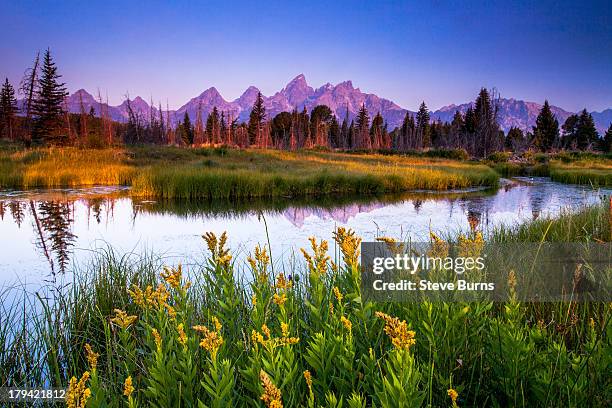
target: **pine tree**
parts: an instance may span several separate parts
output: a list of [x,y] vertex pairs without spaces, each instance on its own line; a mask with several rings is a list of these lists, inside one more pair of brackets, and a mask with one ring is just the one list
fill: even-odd
[[611,123],[601,142],[601,148],[604,152],[608,153],[612,153],[612,123]]
[[481,88],[478,96],[475,102],[474,112],[475,126],[475,149],[474,154],[479,157],[485,157],[494,152],[503,148],[503,138],[499,138],[499,127],[497,123],[497,108],[492,99],[491,93],[485,88]]
[[250,114],[249,119],[248,126],[249,142],[252,146],[261,143],[262,137],[262,126],[264,121],[266,117],[266,110],[264,104],[263,97],[260,91],[257,96]]
[[18,110],[17,106],[17,102],[14,89],[6,77],[0,93],[0,138],[3,134],[13,141],[15,134],[14,130],[15,118]]
[[340,143],[338,147],[345,149],[349,148],[350,145],[349,140],[349,126],[348,122],[349,118],[348,104],[347,104],[345,116],[342,122],[342,124],[340,132]]
[[371,144],[373,149],[378,149],[385,148],[385,144],[383,140],[383,134],[384,120],[379,111],[373,118],[372,123],[370,130],[370,136]]
[[192,145],[194,140],[194,131],[187,110],[184,115],[183,122],[181,126],[181,135],[183,143],[188,146]]
[[533,129],[534,139],[534,146],[541,151],[550,151],[555,144],[559,136],[559,127],[558,122],[551,110],[548,101],[546,100],[536,120],[536,125]]
[[415,147],[418,149],[426,148],[430,146],[431,139],[430,136],[430,114],[426,105],[424,101],[423,101],[419,108],[416,117],[417,143]]
[[32,134],[32,139],[34,143],[59,144],[65,144],[69,136],[64,133],[62,128],[64,111],[63,106],[64,98],[68,95],[64,83],[58,82],[61,77],[57,72],[57,68],[51,56],[49,48],[44,56],[36,97],[33,104],[33,111],[35,118]]
[[585,110],[587,109],[583,109],[578,118],[576,126],[576,147],[581,150],[591,149],[598,144],[599,136],[595,127],[594,121],[592,115]]
[[218,110],[215,106],[208,116],[206,123],[206,137],[212,145],[216,145],[220,143],[220,119]]
[[516,127],[511,127],[509,130],[505,140],[505,146],[508,150],[516,152],[523,150],[525,147],[525,138],[522,130]]
[[332,115],[331,122],[329,126],[329,138],[332,147],[337,148],[341,148],[342,146],[341,136],[339,123],[335,115]]
[[369,118],[368,111],[363,103],[357,115],[357,120],[355,132],[356,132],[355,149],[370,149],[371,147],[369,132]]

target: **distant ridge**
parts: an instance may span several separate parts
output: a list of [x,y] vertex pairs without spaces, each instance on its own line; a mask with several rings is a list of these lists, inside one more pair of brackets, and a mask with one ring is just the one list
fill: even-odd
[[[348,108],[349,121],[354,118],[363,103],[372,116],[380,112],[387,122],[390,129],[400,126],[406,113],[411,111],[404,109],[392,101],[373,94],[364,93],[349,80],[335,85],[327,83],[316,89],[308,85],[304,75],[300,74],[294,78],[282,89],[271,96],[264,96],[264,103],[266,107],[268,119],[283,111],[301,110],[305,107],[310,111],[317,105],[327,105],[341,121],[345,116]],[[182,119],[186,111],[194,122],[198,109],[201,109],[204,121],[214,107],[240,121],[246,121],[259,89],[250,85],[240,97],[232,101],[225,100],[215,87],[211,87],[187,102],[178,109],[170,112],[172,124]],[[501,98],[499,102],[499,123],[504,132],[514,126],[530,131],[543,104],[510,98]],[[127,102],[114,106],[101,105],[96,98],[81,88],[67,98],[69,112],[78,113],[81,109],[81,99],[87,113],[93,107],[96,115],[100,114],[103,106],[108,109],[109,114],[114,121],[127,122],[128,115]],[[458,105],[447,105],[431,113],[433,120],[451,121],[455,111],[465,112],[472,102]],[[604,133],[612,121],[612,109],[607,109],[601,112],[591,112],[600,135]],[[148,120],[152,107],[142,98],[138,96],[131,101],[132,110]],[[573,113],[551,104],[552,110],[561,124]],[[153,107],[153,112],[159,116],[157,108]]]

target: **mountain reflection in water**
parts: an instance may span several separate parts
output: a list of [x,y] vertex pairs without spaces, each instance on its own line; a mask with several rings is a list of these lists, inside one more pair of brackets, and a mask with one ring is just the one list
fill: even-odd
[[542,215],[555,215],[563,208],[572,208],[597,202],[603,195],[610,194],[610,190],[593,190],[588,187],[558,184],[542,178],[527,179],[504,180],[499,190],[450,192],[413,192],[408,194],[376,197],[355,197],[308,199],[255,200],[239,202],[150,201],[130,198],[122,188],[105,188],[17,192],[0,192],[0,233],[4,242],[0,249],[0,283],[17,279],[54,275],[70,269],[72,259],[82,263],[91,257],[92,250],[110,246],[122,251],[163,253],[172,262],[206,255],[200,236],[206,231],[229,232],[230,246],[238,258],[250,252],[256,243],[267,244],[269,235],[273,255],[287,261],[299,247],[306,245],[308,236],[330,239],[335,226],[342,225],[352,228],[367,241],[381,235],[425,240],[430,230],[443,234],[468,229],[488,229],[497,225],[536,219]]

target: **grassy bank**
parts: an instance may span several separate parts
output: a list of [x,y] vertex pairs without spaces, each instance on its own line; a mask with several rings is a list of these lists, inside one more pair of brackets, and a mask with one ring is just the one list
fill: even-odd
[[[66,385],[74,375],[71,397],[87,399],[89,406],[199,406],[312,406],[347,407],[448,406],[609,406],[612,390],[608,373],[612,349],[609,305],[596,303],[524,304],[514,301],[503,304],[479,303],[375,303],[362,300],[357,248],[360,240],[341,228],[336,233],[336,242],[326,243],[315,241],[306,249],[304,263],[284,272],[273,268],[265,251],[255,250],[247,275],[238,273],[221,237],[206,236],[210,257],[206,264],[192,267],[189,274],[175,266],[161,273],[161,260],[122,258],[108,252],[76,275],[74,286],[48,292],[52,300],[33,299],[12,305],[3,299],[0,330],[0,380],[2,385]],[[581,242],[610,239],[610,212],[606,204],[553,220],[542,220],[511,229],[495,231],[490,238],[502,242],[552,240]],[[28,324],[20,317],[21,311],[30,317]],[[35,314],[32,304],[41,305]]]
[[127,149],[83,150],[76,149],[4,150],[0,151],[0,188],[67,187],[95,185],[132,185],[134,195],[169,198],[229,198],[313,196],[335,194],[373,194],[399,192],[418,189],[441,190],[474,186],[491,186],[497,183],[497,175],[486,166],[439,159],[427,159],[377,155],[354,155],[326,152],[291,152],[224,149],[183,149],[168,147],[142,147]]
[[[612,186],[612,157],[608,154],[580,153],[557,153],[559,154],[546,155],[540,154],[527,157],[525,161],[520,163],[503,161],[489,163],[499,174],[505,177],[518,176],[549,176],[554,181],[569,184],[578,184],[591,185],[597,187],[607,187]],[[500,155],[504,160],[509,157]]]

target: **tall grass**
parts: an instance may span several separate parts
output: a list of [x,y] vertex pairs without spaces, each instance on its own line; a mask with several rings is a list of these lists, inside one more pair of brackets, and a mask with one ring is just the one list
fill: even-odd
[[[606,304],[525,304],[515,301],[504,303],[377,303],[364,300],[361,292],[357,237],[339,228],[329,259],[327,243],[312,240],[301,267],[285,271],[272,264],[264,248],[254,250],[247,273],[240,273],[241,266],[233,265],[223,237],[205,236],[210,258],[187,272],[176,265],[159,274],[163,260],[147,257],[140,260],[106,252],[84,270],[76,273],[74,283],[66,289],[55,289],[53,298],[40,302],[44,307],[16,306],[3,299],[0,361],[15,361],[0,367],[1,385],[46,384],[66,386],[71,375],[81,379],[90,392],[89,406],[262,406],[347,406],[351,407],[444,406],[610,406],[609,362],[612,349],[611,308]],[[610,210],[603,205],[560,217],[493,232],[490,239],[501,241],[609,241]],[[77,391],[70,395],[81,399],[87,397]],[[22,323],[22,312],[30,318],[27,324]],[[124,386],[129,376],[134,390]],[[30,357],[34,360],[27,364],[19,359]]]
[[86,150],[74,149],[0,150],[0,188],[65,187],[97,185],[133,185],[133,195],[154,197],[195,199],[210,198],[295,197],[352,194],[375,194],[399,192],[418,189],[445,190],[475,186],[495,186],[498,179],[497,174],[487,166],[432,158],[389,156],[374,154],[355,155],[314,151],[294,152],[222,149],[181,149],[169,147],[138,147],[127,149]]

